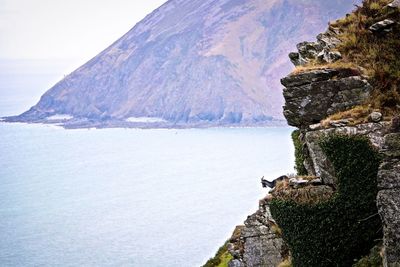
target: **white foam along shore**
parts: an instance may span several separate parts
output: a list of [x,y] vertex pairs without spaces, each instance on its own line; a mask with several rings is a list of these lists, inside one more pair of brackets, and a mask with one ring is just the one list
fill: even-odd
[[153,117],[131,117],[127,119],[126,118],[126,122],[139,123],[156,123],[167,122],[167,121],[161,118]]

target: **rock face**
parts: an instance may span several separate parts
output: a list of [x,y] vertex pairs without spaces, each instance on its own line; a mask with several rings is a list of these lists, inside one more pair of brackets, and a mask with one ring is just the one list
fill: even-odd
[[289,75],[281,80],[282,83],[286,88],[282,91],[285,99],[284,114],[290,126],[302,127],[317,123],[328,116],[361,104],[367,99],[371,90],[371,86],[365,78],[361,76],[357,70],[349,69],[321,69],[308,71],[302,73]]
[[329,161],[318,143],[321,137],[332,134],[351,135],[358,135],[367,136],[371,142],[377,149],[383,148],[385,132],[386,134],[389,130],[389,123],[385,122],[380,123],[370,123],[353,126],[342,126],[319,130],[313,131],[309,131],[305,133],[305,148],[307,157],[306,161],[311,161],[314,168],[308,169],[309,175],[320,177],[324,184],[335,186],[337,183],[336,175],[331,163]]
[[259,210],[254,214],[248,217],[245,222],[245,226],[241,228],[240,233],[232,238],[230,242],[229,249],[230,253],[235,257],[229,264],[229,267],[254,267],[277,266],[288,255],[288,251],[281,237],[276,233],[277,229],[270,213],[267,200],[261,200]]
[[384,266],[395,267],[400,266],[400,132],[396,132],[387,134],[384,139],[384,144],[381,150],[384,160],[380,167],[378,175],[378,184],[380,189],[377,200],[379,212],[382,219],[384,231]]
[[358,0],[311,0],[307,1],[289,0],[170,0],[147,17],[121,38],[94,58],[66,77],[43,95],[38,104],[20,116],[8,118],[8,121],[43,122],[50,123],[47,118],[57,115],[68,115],[74,118],[66,120],[52,121],[68,127],[108,126],[112,127],[125,126],[140,127],[151,124],[142,120],[149,117],[153,127],[188,125],[259,125],[267,124],[276,119],[283,119],[281,113],[282,99],[279,78],[289,72],[292,67],[286,56],[299,40],[310,39],[317,33],[322,31],[327,22],[348,12]]
[[[352,126],[348,120],[331,121],[328,126],[323,127],[319,121],[337,112],[347,110],[356,105],[362,104],[369,96],[371,88],[366,79],[353,70],[326,69],[311,70],[296,74],[290,75],[282,79],[282,84],[286,87],[283,92],[285,99],[284,114],[290,125],[300,128],[300,141],[302,145],[302,153],[305,159],[303,165],[307,169],[308,175],[320,177],[323,183],[333,188],[337,187],[337,180],[334,168],[321,148],[319,144],[321,137],[333,134],[357,136],[366,136],[382,157],[382,162],[379,168],[378,179],[379,192],[377,198],[378,210],[382,220],[384,237],[384,265],[389,267],[400,266],[400,119],[395,115],[391,122],[384,121],[382,114],[378,112],[372,112],[368,118],[370,122]],[[299,53],[289,55],[294,65],[302,65],[312,60],[316,60],[323,46],[319,41],[315,43],[302,43],[298,45]],[[370,30],[377,33],[389,32],[396,22],[388,20],[384,20],[371,26]],[[392,6],[398,5],[398,1],[393,1]]]

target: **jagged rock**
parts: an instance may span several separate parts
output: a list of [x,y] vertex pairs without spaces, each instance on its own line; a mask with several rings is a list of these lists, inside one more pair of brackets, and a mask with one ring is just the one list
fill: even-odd
[[262,266],[276,266],[281,262],[287,254],[287,248],[281,237],[276,234],[272,228],[274,224],[274,221],[270,213],[267,200],[262,200],[258,211],[246,219],[245,225],[241,230],[239,236],[233,237],[230,241],[235,249],[232,250],[236,253],[240,253],[233,255],[235,259],[230,262],[229,266],[241,267]]
[[382,220],[383,225],[384,239],[384,266],[392,267],[396,267],[400,266],[400,187],[395,189],[381,190],[378,194],[377,201],[378,205],[378,209]]
[[395,0],[386,6],[389,6],[387,7],[396,8],[400,8],[400,0]]
[[364,103],[368,97],[371,90],[371,86],[366,79],[360,76],[358,71],[353,69],[321,69],[317,70],[313,70],[302,73],[289,75],[281,80],[282,84],[286,87],[283,91],[285,99],[284,113],[289,125],[304,128],[308,126],[319,122],[328,116],[338,112],[346,110],[354,106]]
[[372,122],[379,122],[381,121],[383,117],[382,113],[378,112],[372,112],[369,116],[369,120]]
[[338,28],[330,27],[329,27],[328,31],[324,33],[319,34],[317,37],[318,42],[322,44],[323,45],[325,49],[330,49],[335,48],[341,41],[336,37],[340,34],[340,30]]
[[320,60],[318,61],[327,62],[334,62],[342,58],[342,56],[340,52],[336,51],[333,52],[325,50],[321,52],[320,52],[317,57]]
[[297,47],[298,52],[293,52],[288,55],[292,63],[296,66],[305,65],[311,61],[317,59],[321,62],[327,63],[331,63],[336,61],[342,58],[341,54],[336,51],[330,51],[333,49],[341,42],[337,37],[339,33],[338,29],[330,27],[327,32],[319,34],[316,42],[303,42],[298,44]]
[[371,31],[375,33],[380,33],[385,32],[383,33],[391,32],[393,28],[393,26],[397,23],[392,20],[388,19],[384,19],[386,20],[380,21],[372,25],[369,29]]

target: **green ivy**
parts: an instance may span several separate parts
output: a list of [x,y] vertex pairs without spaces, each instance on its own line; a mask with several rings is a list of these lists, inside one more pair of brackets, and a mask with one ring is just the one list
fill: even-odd
[[334,197],[327,202],[311,205],[301,205],[292,201],[272,200],[270,206],[272,215],[283,231],[283,237],[289,246],[293,257],[293,267],[329,267],[334,266],[347,267],[352,265],[355,259],[367,254],[370,248],[374,246],[375,239],[381,236],[381,223],[376,206],[377,184],[376,178],[380,161],[379,155],[371,146],[369,142],[365,137],[355,136],[332,135],[322,138],[320,142],[321,147],[335,169],[338,180],[338,189]]
[[303,163],[305,159],[303,155],[303,146],[299,139],[300,133],[299,129],[292,132],[292,138],[295,149],[295,168],[297,172],[298,175],[307,175],[308,173]]

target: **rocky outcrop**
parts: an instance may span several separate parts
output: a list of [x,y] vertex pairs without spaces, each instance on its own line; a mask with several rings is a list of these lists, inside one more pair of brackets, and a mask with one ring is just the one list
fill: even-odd
[[[381,150],[384,159],[380,167],[378,174],[378,185],[380,190],[377,197],[378,209],[383,222],[384,236],[384,266],[392,267],[396,267],[400,266],[400,132],[394,132],[387,134],[384,138],[384,144]],[[394,126],[392,129],[396,129]]]
[[247,218],[244,226],[237,229],[230,241],[228,248],[234,259],[229,263],[229,267],[253,267],[278,266],[288,254],[287,248],[279,234],[279,229],[274,222],[270,213],[268,205],[268,199],[260,200],[259,210],[255,213]]
[[[382,220],[384,237],[384,267],[400,266],[400,148],[399,117],[394,117],[392,122],[382,121],[384,116],[379,112],[372,112],[367,119],[371,122],[350,126],[350,121],[345,119],[336,121],[331,121],[328,126],[324,127],[320,124],[313,124],[337,112],[347,110],[362,103],[368,98],[371,87],[365,78],[349,70],[321,69],[290,75],[281,80],[285,87],[284,92],[286,103],[284,107],[284,114],[290,125],[295,126],[301,129],[300,140],[303,145],[304,163],[309,175],[320,177],[323,183],[333,188],[337,188],[337,180],[335,170],[320,146],[319,141],[322,137],[334,134],[356,136],[365,136],[382,156],[383,161],[379,169],[378,178],[379,192],[377,198],[378,210]],[[384,27],[376,31],[388,29],[392,23],[386,22],[374,26]]]
[[323,63],[331,63],[336,61],[342,58],[340,52],[333,50],[340,42],[337,36],[339,34],[339,30],[337,28],[329,27],[328,31],[317,36],[317,42],[303,42],[298,44],[297,47],[298,52],[293,52],[288,55],[291,61],[295,66],[299,66],[304,65],[312,61],[317,61]]
[[311,70],[296,74],[292,74],[282,79],[281,82],[285,86],[283,93],[285,100],[284,113],[289,125],[301,128],[317,123],[328,116],[336,113],[364,103],[369,96],[371,87],[367,80],[355,69],[328,69]]

